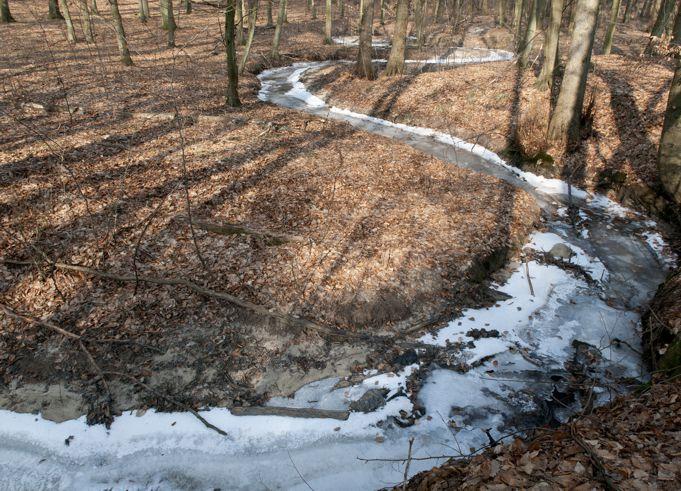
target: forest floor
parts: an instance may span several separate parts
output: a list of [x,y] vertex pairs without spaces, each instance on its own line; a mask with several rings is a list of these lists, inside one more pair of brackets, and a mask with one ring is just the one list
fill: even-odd
[[[175,408],[168,401],[144,390],[136,380],[194,407],[258,404],[271,395],[288,395],[307,382],[334,375],[349,375],[391,360],[403,347],[357,336],[387,333],[398,339],[404,331],[451,316],[459,309],[493,300],[482,279],[522,244],[540,216],[531,197],[497,180],[437,161],[400,144],[258,101],[259,84],[253,71],[298,60],[347,57],[353,50],[322,44],[321,21],[304,21],[305,11],[292,9],[282,43],[283,58],[273,63],[267,56],[272,30],[259,25],[250,69],[241,79],[242,108],[225,107],[226,69],[220,41],[221,10],[199,3],[191,16],[178,16],[177,49],[166,49],[156,16],[146,26],[135,19],[136,2],[121,2],[135,67],[121,67],[105,16],[96,18],[97,44],[67,44],[61,22],[43,20],[42,4],[27,2],[12,7],[17,23],[0,27],[3,38],[0,161],[0,209],[2,213],[0,288],[2,304],[44,324],[3,316],[0,340],[0,406],[19,411],[42,411],[45,417],[61,421],[87,412],[91,421],[109,420],[101,385],[93,383],[99,371],[126,375],[106,375],[115,413],[135,407]],[[224,300],[225,294],[261,307],[259,313]],[[52,325],[81,337],[65,339]],[[87,266],[89,271],[68,269],[68,265]]]

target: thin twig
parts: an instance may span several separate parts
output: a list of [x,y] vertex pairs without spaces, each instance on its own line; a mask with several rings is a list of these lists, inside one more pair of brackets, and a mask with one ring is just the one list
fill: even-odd
[[291,462],[298,475],[300,478],[306,485],[311,491],[315,491],[314,490],[301,473],[298,469],[296,465],[291,456],[290,451],[288,451],[288,455]]
[[209,422],[204,418],[195,410],[189,406],[166,395],[162,394],[133,376],[120,372],[115,372],[106,372],[106,374],[125,378],[153,394],[157,397],[164,399],[165,401],[182,408],[189,412],[205,425],[207,428],[211,429],[224,436],[230,436],[225,431],[214,425]]

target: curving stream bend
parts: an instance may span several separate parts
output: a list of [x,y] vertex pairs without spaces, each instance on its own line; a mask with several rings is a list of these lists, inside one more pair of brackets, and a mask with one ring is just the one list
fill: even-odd
[[[234,417],[226,408],[201,412],[206,419],[230,433],[227,439],[209,431],[187,413],[125,414],[115,420],[110,431],[100,426],[88,427],[82,419],[57,424],[32,415],[0,411],[0,487],[61,488],[165,489],[188,488],[308,489],[301,475],[313,489],[374,489],[400,483],[404,470],[402,463],[379,461],[361,462],[357,457],[385,459],[406,456],[409,437],[414,437],[414,457],[464,454],[489,442],[486,429],[494,439],[551,418],[560,422],[581,408],[579,396],[570,398],[567,382],[580,370],[593,380],[595,398],[603,403],[624,386],[623,379],[645,377],[640,358],[639,313],[648,301],[674,258],[664,256],[656,224],[603,197],[573,188],[573,202],[580,207],[580,226],[575,230],[566,218],[567,186],[563,181],[545,178],[510,167],[493,152],[432,129],[401,125],[329,105],[306,90],[301,78],[304,73],[325,66],[328,62],[297,64],[260,73],[262,100],[323,118],[345,121],[358,129],[395,139],[452,164],[503,179],[534,196],[547,218],[545,232],[534,232],[525,247],[546,252],[561,243],[571,250],[570,262],[581,267],[586,277],[557,266],[534,261],[512,268],[509,280],[497,288],[511,297],[488,309],[469,310],[440,331],[420,337],[421,342],[441,347],[446,353],[471,368],[465,372],[422,366],[416,361],[398,373],[382,374],[370,372],[361,384],[335,389],[338,379],[321,380],[301,388],[292,399],[276,398],[271,405],[344,410],[370,388],[387,389],[387,404],[371,413],[352,413],[347,421],[260,416]],[[444,57],[417,63],[442,65],[507,60],[513,55],[495,50],[456,50]],[[427,413],[413,425],[402,429],[400,410],[410,415],[415,407],[405,393],[407,377],[422,369],[424,382],[417,398]],[[410,475],[442,463],[442,459],[412,461]],[[500,332],[498,337],[472,338],[469,331],[480,326]],[[526,271],[531,275],[534,295],[529,292]],[[73,435],[68,447],[63,441]]]

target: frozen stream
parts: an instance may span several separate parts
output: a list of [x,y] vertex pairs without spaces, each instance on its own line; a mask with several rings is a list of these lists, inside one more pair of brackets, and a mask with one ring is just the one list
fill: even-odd
[[[186,413],[125,414],[115,420],[109,432],[102,426],[87,427],[83,418],[58,424],[34,415],[0,411],[0,489],[133,489],[142,488],[165,489],[309,489],[302,476],[313,489],[375,489],[401,482],[404,469],[402,462],[361,461],[357,458],[393,458],[406,456],[409,437],[414,437],[413,456],[456,455],[488,443],[488,433],[494,438],[551,418],[561,421],[580,407],[579,399],[562,398],[559,405],[552,400],[566,391],[566,361],[589,371],[597,398],[606,402],[621,378],[644,376],[636,350],[640,349],[639,313],[665,275],[665,266],[674,259],[663,256],[657,225],[604,198],[574,188],[573,195],[581,209],[579,226],[575,232],[565,217],[566,185],[562,181],[547,179],[509,167],[493,152],[434,130],[397,124],[329,106],[306,90],[300,76],[325,64],[307,63],[262,72],[260,99],[325,118],[346,121],[358,129],[393,138],[456,165],[499,177],[531,193],[553,221],[547,223],[548,231],[533,233],[525,247],[541,253],[563,243],[569,250],[570,262],[581,267],[584,275],[532,260],[513,271],[508,281],[497,288],[510,296],[489,309],[469,310],[440,331],[420,338],[425,345],[441,346],[455,364],[473,367],[464,372],[412,363],[398,373],[369,373],[361,384],[335,389],[338,379],[323,380],[301,388],[294,398],[273,400],[270,404],[344,410],[369,389],[385,388],[388,403],[371,413],[353,412],[346,421],[265,416],[232,416],[227,408],[201,412],[206,419],[230,433],[228,437],[219,436]],[[412,413],[413,403],[404,393],[407,376],[421,369],[425,380],[417,399],[427,413],[411,426],[403,428],[395,422]],[[472,54],[453,55],[456,64],[508,59],[509,53],[479,50]],[[441,463],[442,459],[412,461],[410,475]],[[497,330],[498,336],[476,338],[471,329]],[[584,356],[575,356],[574,341],[589,343]],[[530,274],[534,295],[530,291],[526,271]]]

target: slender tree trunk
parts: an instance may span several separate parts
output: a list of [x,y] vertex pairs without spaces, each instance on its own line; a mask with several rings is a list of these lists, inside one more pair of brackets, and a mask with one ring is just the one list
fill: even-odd
[[[676,68],[670,89],[659,149],[658,164],[660,179],[665,189],[677,204],[681,204],[681,58],[677,58],[676,63]],[[680,8],[674,24],[676,34],[681,35],[681,10]],[[675,37],[677,43],[681,45],[679,38]]]
[[559,95],[549,124],[548,133],[549,140],[565,142],[569,144],[575,143],[579,140],[581,114],[586,87],[587,79],[597,23],[599,0],[578,0],[576,7],[575,20],[575,28],[571,37],[568,59]]
[[380,0],[380,10],[379,8],[380,16],[379,21],[381,26],[385,25],[385,0]]
[[74,27],[70,13],[70,9],[67,0],[60,0],[61,8],[65,21],[67,33],[67,39],[69,43],[76,43],[77,41],[76,35]]
[[519,53],[518,62],[521,67],[524,68],[529,64],[529,59],[536,31],[537,19],[537,14],[538,0],[529,0],[528,9],[529,7],[529,14],[527,26],[525,32]]
[[504,26],[505,24],[505,10],[506,6],[505,4],[505,0],[496,0],[497,20],[497,25],[500,26]]
[[174,12],[172,0],[160,0],[160,4],[162,17],[162,29],[167,30],[167,46],[171,48],[175,47],[175,37],[176,25],[174,17]]
[[514,9],[514,23],[515,45],[519,48],[521,44],[520,36],[522,31],[522,19],[524,11],[526,6],[527,0],[515,0]]
[[632,6],[634,2],[634,0],[627,0],[624,13],[623,16],[623,23],[626,24],[628,23],[630,16]]
[[239,67],[239,73],[243,74],[245,70],[246,63],[248,59],[254,36],[257,18],[259,0],[249,0],[249,6],[248,4],[249,14],[249,26],[247,38],[246,43],[242,57]]
[[326,0],[325,9],[325,33],[324,44],[332,44],[332,0]]
[[91,13],[96,15],[100,15],[100,13],[98,9],[97,0],[89,0],[91,1],[90,6],[90,11]]
[[604,40],[603,55],[610,55],[613,43],[613,39],[616,26],[618,19],[621,0],[612,0],[610,19]]
[[78,0],[78,4],[81,18],[82,27],[84,34],[85,39],[87,43],[94,42],[94,34],[93,27],[90,10],[87,0]]
[[316,20],[317,18],[317,7],[316,0],[311,0],[311,19]]
[[191,14],[193,9],[192,0],[184,0],[184,5],[185,13],[187,14]]
[[558,56],[560,27],[562,22],[563,0],[551,0],[551,13],[550,22],[546,33],[543,51],[544,55],[544,63],[540,74],[537,81],[537,87],[544,90],[552,88],[553,77]]
[[241,105],[238,94],[238,70],[236,58],[235,29],[235,13],[236,7],[241,0],[228,0],[225,15],[225,38],[226,56],[228,76],[227,99],[227,104],[231,107],[238,107]]
[[405,62],[406,40],[408,26],[409,8],[409,0],[398,0],[397,5],[395,25],[391,49],[385,72],[385,76],[392,76],[404,73]]
[[139,19],[142,23],[146,23],[148,19],[148,0],[139,0],[138,17]]
[[116,34],[121,61],[124,65],[129,66],[134,65],[130,55],[130,54],[122,20],[119,9],[117,0],[108,0],[109,2],[111,14]]
[[9,6],[9,0],[0,0],[0,23],[10,23],[15,21],[11,14]]
[[272,8],[273,0],[266,0],[266,10],[267,22],[266,27],[270,27],[274,25]]
[[420,48],[423,46],[425,39],[425,28],[426,6],[426,0],[415,0],[414,13],[414,19],[417,42],[418,47]]
[[62,14],[59,9],[58,0],[49,0],[48,3],[48,18],[51,19],[56,19],[63,20],[63,18]]
[[235,0],[235,21],[236,37],[236,41],[237,45],[243,44],[244,38],[244,33],[243,24],[244,26],[243,17],[243,8],[242,0]]
[[681,4],[678,9],[672,31],[671,44],[677,46],[681,46]]
[[640,11],[638,17],[641,18],[650,19],[653,4],[653,0],[644,0],[644,3],[643,3]]
[[345,4],[344,0],[338,0],[339,7],[338,8],[338,15],[340,19],[343,19],[344,18],[345,10]]
[[655,22],[652,27],[651,32],[651,36],[661,37],[663,34],[668,21],[670,16],[674,10],[675,4],[674,0],[663,0],[658,11]]
[[374,0],[364,0],[360,14],[360,21],[359,44],[358,57],[355,69],[355,73],[360,77],[374,80],[375,76],[372,64],[372,36],[374,8]]
[[276,25],[273,39],[272,52],[271,54],[274,59],[279,58],[279,49],[281,34],[282,29],[286,14],[286,0],[279,0],[279,5],[277,21]]
[[[653,0],[650,4],[646,17],[646,18],[650,19],[652,18],[656,18],[659,12],[661,6],[662,0]],[[652,30],[652,25],[651,28]]]

